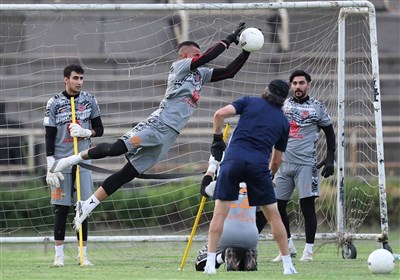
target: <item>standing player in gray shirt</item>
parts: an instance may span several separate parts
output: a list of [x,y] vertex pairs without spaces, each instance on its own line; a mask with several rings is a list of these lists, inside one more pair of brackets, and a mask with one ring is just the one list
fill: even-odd
[[249,57],[250,53],[243,50],[226,68],[211,68],[203,65],[215,59],[233,43],[238,44],[238,37],[246,24],[242,21],[232,33],[202,54],[198,43],[191,41],[184,41],[177,46],[178,60],[172,64],[168,78],[166,92],[159,108],[150,115],[146,120],[141,122],[112,144],[103,143],[82,152],[78,155],[68,157],[55,162],[51,171],[58,172],[87,159],[98,159],[110,156],[118,156],[124,154],[128,161],[123,168],[107,178],[103,183],[89,199],[78,202],[76,208],[75,227],[78,231],[81,224],[97,205],[125,184],[152,167],[167,153],[197,107],[201,94],[202,84],[219,81],[234,77]]
[[[84,69],[79,65],[72,64],[64,68],[64,75],[65,91],[51,98],[47,103],[44,120],[45,132],[45,139],[48,173],[47,171],[46,181],[51,190],[51,202],[54,206],[55,210],[54,232],[55,248],[55,255],[54,266],[64,266],[64,243],[67,217],[71,205],[76,202],[76,190],[75,186],[76,176],[76,166],[71,166],[65,169],[61,172],[52,173],[50,170],[56,160],[66,155],[70,155],[74,154],[73,137],[78,137],[78,150],[82,151],[89,148],[91,143],[90,138],[103,135],[103,126],[100,114],[100,110],[95,97],[88,93],[80,90],[82,89]],[[89,198],[93,191],[93,182],[90,170],[80,168],[81,195],[83,199]],[[88,232],[87,220],[85,220],[82,225],[83,256],[83,265],[88,266],[93,264],[87,259],[86,252],[86,248]],[[72,123],[71,96],[75,98],[76,118],[76,124]]]
[[[292,257],[296,257],[297,251],[291,238],[288,215],[285,208],[292,197],[293,192],[296,186],[305,223],[306,244],[300,261],[313,261],[313,248],[317,226],[317,219],[315,209],[315,200],[320,194],[318,179],[318,169],[324,166],[321,175],[326,178],[334,174],[335,135],[330,117],[324,104],[308,95],[308,92],[310,88],[311,76],[307,73],[301,70],[297,70],[291,74],[290,79],[291,89],[293,96],[285,101],[283,110],[290,123],[290,129],[289,138],[286,150],[281,156],[282,162],[278,171],[271,170],[274,175],[275,192],[281,217],[286,229],[288,236],[289,249]],[[327,147],[327,154],[325,159],[317,165],[317,145],[320,129],[324,131],[326,137]],[[272,262],[278,262],[282,260],[280,253]]]

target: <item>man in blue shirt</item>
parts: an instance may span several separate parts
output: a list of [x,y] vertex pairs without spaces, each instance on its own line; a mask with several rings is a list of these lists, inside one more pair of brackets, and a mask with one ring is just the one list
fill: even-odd
[[[244,181],[247,185],[248,198],[250,206],[260,206],[263,212],[271,226],[273,236],[277,243],[282,256],[284,274],[293,274],[297,273],[292,263],[288,247],[286,231],[279,213],[271,178],[270,166],[274,173],[280,165],[280,157],[275,155],[285,151],[289,134],[289,123],[281,109],[289,91],[289,87],[287,83],[281,80],[272,80],[261,97],[244,97],[216,111],[213,122],[214,138],[211,148],[211,153],[218,162],[225,150],[224,159],[221,163],[214,194],[215,204],[214,212],[209,231],[207,262],[204,270],[204,274],[216,274],[215,263],[217,246],[223,230],[224,222],[227,216],[231,202],[238,199],[239,184]],[[227,150],[222,137],[222,130],[224,119],[240,114],[240,118]],[[269,158],[272,152],[271,164]]]

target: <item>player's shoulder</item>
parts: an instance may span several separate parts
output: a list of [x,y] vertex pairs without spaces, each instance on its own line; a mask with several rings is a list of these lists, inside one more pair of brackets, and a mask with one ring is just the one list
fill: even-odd
[[320,106],[320,105],[324,105],[325,104],[321,101],[313,97],[310,97],[309,100],[310,104],[314,104]]
[[97,102],[96,97],[92,94],[88,92],[84,91],[81,91],[80,93],[80,97],[84,98],[82,99],[90,100],[96,102]]
[[90,93],[85,91],[81,91],[80,94],[81,95],[87,97],[92,98],[95,96]]
[[52,97],[47,101],[47,105],[48,107],[52,105],[56,104],[61,101],[61,98],[62,100],[64,96],[63,93],[59,93],[57,94]]

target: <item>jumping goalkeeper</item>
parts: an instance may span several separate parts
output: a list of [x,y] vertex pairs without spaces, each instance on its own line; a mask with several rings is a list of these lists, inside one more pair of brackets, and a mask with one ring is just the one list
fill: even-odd
[[198,43],[191,41],[184,41],[177,46],[178,60],[173,63],[170,69],[165,96],[158,109],[151,114],[146,120],[141,122],[112,144],[104,143],[75,155],[67,157],[55,162],[50,171],[58,172],[87,159],[98,159],[110,156],[118,156],[124,154],[128,161],[123,168],[107,178],[103,183],[89,199],[77,202],[74,224],[77,231],[82,223],[95,207],[126,183],[132,180],[152,167],[163,157],[172,146],[181,131],[185,126],[197,107],[200,99],[202,86],[206,83],[219,81],[231,78],[240,70],[249,57],[250,53],[243,50],[226,68],[214,68],[206,67],[205,64],[215,59],[233,43],[238,44],[239,36],[246,24],[242,21],[232,33],[202,54]]

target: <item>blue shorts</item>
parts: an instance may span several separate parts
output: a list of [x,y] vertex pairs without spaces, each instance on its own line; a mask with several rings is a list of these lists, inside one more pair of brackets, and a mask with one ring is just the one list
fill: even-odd
[[238,199],[239,187],[240,182],[246,182],[249,202],[249,206],[256,206],[267,205],[275,203],[276,201],[275,193],[273,188],[268,162],[262,163],[247,162],[242,160],[234,159],[228,159],[222,161],[219,169],[219,173],[217,179],[216,188],[214,194],[214,199],[217,199],[227,201],[234,201]]

